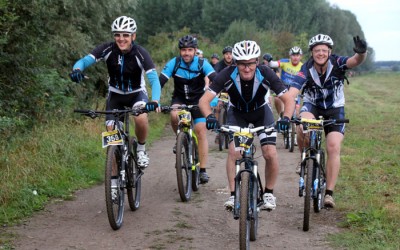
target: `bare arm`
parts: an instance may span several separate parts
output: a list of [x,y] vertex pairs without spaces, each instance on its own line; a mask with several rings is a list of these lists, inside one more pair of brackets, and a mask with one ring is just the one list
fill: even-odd
[[283,102],[285,107],[283,116],[289,117],[291,119],[294,113],[295,107],[295,97],[299,94],[299,90],[293,87],[291,87],[288,92],[287,92],[280,96],[279,97]]
[[361,64],[365,61],[367,56],[367,52],[366,52],[362,54],[356,53],[351,57],[348,59],[346,64],[348,68],[353,68]]
[[201,111],[204,116],[205,117],[206,117],[211,114],[212,114],[212,110],[210,104],[210,103],[213,99],[215,96],[216,95],[212,92],[208,90],[207,89],[199,101],[199,106]]

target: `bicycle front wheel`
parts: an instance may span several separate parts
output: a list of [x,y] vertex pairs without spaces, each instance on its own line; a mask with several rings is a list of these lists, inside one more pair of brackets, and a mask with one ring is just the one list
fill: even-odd
[[250,209],[249,202],[250,204],[249,187],[250,173],[248,172],[243,172],[241,175],[240,194],[239,201],[240,205],[239,224],[239,241],[240,249],[249,249],[250,244],[249,239],[250,241],[250,232],[249,209]]
[[136,139],[134,137],[130,138],[130,143],[132,150],[130,153],[130,157],[127,168],[127,193],[129,206],[132,211],[133,211],[137,210],[140,206],[141,190],[141,173],[142,173],[136,162],[137,162],[137,143]]
[[310,210],[311,196],[313,185],[312,181],[313,173],[313,166],[314,162],[312,159],[308,159],[305,166],[306,168],[306,177],[305,188],[304,207],[304,212],[303,227],[303,231],[307,231],[309,230]]
[[190,200],[191,196],[192,186],[192,167],[190,161],[191,153],[189,149],[189,142],[190,144],[189,134],[184,132],[180,132],[177,137],[176,156],[176,167],[177,181],[179,193],[182,201],[186,202]]
[[114,230],[118,230],[122,226],[124,209],[124,194],[123,179],[121,175],[122,161],[122,156],[121,147],[117,146],[109,146],[107,152],[105,174],[105,193],[107,213],[110,225]]

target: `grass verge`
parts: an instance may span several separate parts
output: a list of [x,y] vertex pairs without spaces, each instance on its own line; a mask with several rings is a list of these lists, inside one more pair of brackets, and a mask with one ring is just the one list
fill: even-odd
[[338,199],[339,209],[346,214],[345,220],[341,225],[348,229],[344,233],[330,236],[335,246],[347,249],[400,249],[400,162],[399,157],[400,147],[399,143],[400,139],[400,91],[398,91],[399,73],[377,73],[350,79],[350,85],[346,87],[346,115],[350,120],[350,124],[346,128],[344,146],[342,150],[342,166],[335,195]]

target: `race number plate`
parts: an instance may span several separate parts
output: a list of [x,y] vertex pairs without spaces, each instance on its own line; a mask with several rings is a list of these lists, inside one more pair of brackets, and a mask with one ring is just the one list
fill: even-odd
[[102,147],[104,148],[113,145],[123,145],[123,140],[121,134],[118,130],[112,130],[114,131],[103,132],[102,135]]
[[246,133],[236,132],[235,134],[234,132],[234,137],[233,137],[235,148],[236,151],[245,150],[249,149],[251,146],[254,138],[252,134],[250,133]]

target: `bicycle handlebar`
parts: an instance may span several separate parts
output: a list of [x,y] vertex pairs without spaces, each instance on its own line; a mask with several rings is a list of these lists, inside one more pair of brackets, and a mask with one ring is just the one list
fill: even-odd
[[183,104],[179,105],[165,106],[161,106],[161,112],[166,113],[173,110],[187,110],[189,111],[194,110],[198,110],[199,108],[199,106],[197,105],[188,105]]
[[225,125],[223,125],[218,129],[215,130],[220,132],[231,133],[240,132],[255,133],[264,130],[264,132],[268,133],[276,131],[277,130],[273,127],[259,126],[260,127],[250,128],[244,128],[237,126]]
[[330,119],[326,120],[320,119],[316,120],[318,119],[299,118],[301,119],[297,118],[292,120],[289,122],[295,123],[298,125],[307,123],[310,124],[324,126],[335,124],[348,123],[350,122],[349,119]]
[[116,110],[110,110],[106,111],[100,110],[94,110],[82,109],[84,110],[78,109],[74,109],[75,114],[76,113],[80,113],[83,115],[88,116],[93,119],[98,117],[102,115],[112,114],[113,115],[116,117],[121,116],[127,113],[129,113],[135,116],[137,116],[144,113],[148,113],[149,111],[145,108],[132,108],[134,109]]

